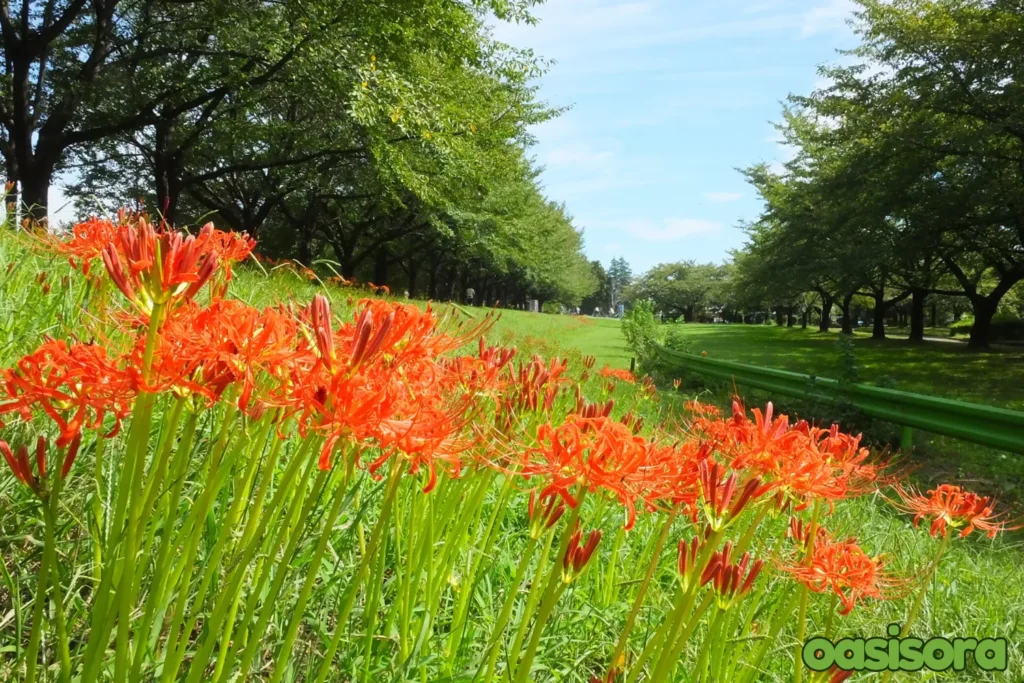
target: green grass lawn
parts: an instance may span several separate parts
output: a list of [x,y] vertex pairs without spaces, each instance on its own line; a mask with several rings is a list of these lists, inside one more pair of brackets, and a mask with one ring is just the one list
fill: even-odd
[[[860,381],[918,393],[922,393],[1008,408],[1024,409],[1024,349],[1000,349],[982,353],[967,349],[965,344],[934,341],[911,344],[902,339],[872,340],[867,334],[857,333],[854,348]],[[688,324],[679,326],[685,338],[692,341],[692,352],[705,352],[711,357],[835,378],[841,374],[841,356],[835,344],[839,334],[772,326]]]

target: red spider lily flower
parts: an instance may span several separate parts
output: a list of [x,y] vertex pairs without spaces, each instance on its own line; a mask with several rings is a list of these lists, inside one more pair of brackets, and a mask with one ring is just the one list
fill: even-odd
[[644,439],[636,436],[624,425],[606,418],[585,418],[571,414],[561,426],[554,427],[550,424],[540,425],[537,434],[538,447],[528,450],[521,472],[526,477],[541,476],[545,483],[540,495],[559,495],[571,508],[578,504],[570,491],[575,485],[584,485],[590,490],[603,490],[617,497],[626,509],[626,530],[632,528],[636,517],[635,501],[639,494],[630,476],[644,463],[647,448]]
[[699,494],[700,463],[710,457],[712,449],[710,444],[687,441],[669,446],[661,445],[652,441],[647,443],[647,451],[643,465],[630,475],[629,482],[639,490],[651,508],[657,508],[659,503],[666,502],[673,507],[680,509],[695,522],[697,517],[697,505]]
[[609,417],[614,407],[614,399],[609,399],[602,403],[591,403],[587,401],[583,395],[578,383],[575,387],[575,404],[574,413],[584,418]]
[[[238,403],[240,409],[246,410],[261,378],[282,380],[288,377],[293,367],[304,355],[304,350],[296,346],[298,324],[294,317],[278,309],[258,310],[238,301],[218,299],[205,308],[188,301],[163,327],[154,355],[152,377],[145,383],[148,391],[170,390],[180,395],[196,392],[216,401],[228,386],[235,383],[240,383]],[[133,353],[133,366],[140,366],[145,340],[140,340]]]
[[429,493],[435,486],[437,479],[436,463],[441,462],[449,466],[451,476],[458,477],[462,466],[459,456],[477,443],[472,439],[459,436],[468,421],[464,404],[446,412],[429,405],[419,406],[416,413],[409,419],[382,419],[374,436],[386,453],[369,465],[368,469],[373,474],[396,450],[410,462],[410,474],[416,474],[422,466],[427,468],[428,480],[423,493]]
[[676,378],[674,379],[673,380],[673,388],[678,391],[682,384],[682,380],[680,378]]
[[[0,451],[15,477],[39,495],[45,495],[45,490],[41,483],[47,479],[47,457],[46,453],[48,446],[46,438],[41,435],[37,439],[35,453],[36,466],[38,477],[33,471],[28,455],[28,448],[22,444],[15,453],[7,442],[0,440]],[[68,475],[80,449],[81,441],[81,435],[77,434],[66,447],[61,469],[61,479],[65,479]]]
[[215,229],[212,223],[207,223],[199,232],[197,239],[201,250],[216,257],[217,262],[223,270],[225,282],[229,282],[232,278],[232,266],[248,258],[255,247],[256,241],[244,232],[228,232]]
[[756,476],[744,482],[738,494],[739,476],[735,471],[723,480],[724,468],[718,463],[705,458],[698,464],[701,499],[705,514],[713,529],[724,529],[732,523],[750,503],[757,500],[774,487],[770,484],[765,484]]
[[[42,238],[45,245],[54,251],[65,256],[72,267],[81,271],[84,276],[88,276],[92,262],[101,256],[103,249],[117,238],[118,225],[111,220],[93,217],[72,227],[70,236],[66,239],[61,239],[57,234],[46,232]],[[119,218],[126,219],[127,215],[123,214]]]
[[883,561],[879,558],[871,558],[853,539],[839,542],[826,538],[816,539],[812,555],[806,563],[780,567],[814,592],[832,591],[840,600],[842,607],[840,614],[845,615],[852,611],[857,601],[867,598],[884,599],[889,597],[887,590],[904,583],[889,576],[883,570]]
[[532,538],[538,539],[544,530],[552,528],[563,515],[566,509],[565,503],[556,496],[552,495],[540,498],[540,504],[536,504],[537,496],[536,491],[531,491],[528,504],[528,509],[530,524],[530,533]]
[[570,539],[563,561],[563,582],[568,583],[579,576],[591,558],[600,542],[602,535],[601,530],[590,530],[585,544],[582,543],[583,534],[582,529],[577,527]]
[[[794,540],[800,548],[807,549],[811,539],[811,524],[805,523],[802,519],[792,516],[786,533],[786,537]],[[819,525],[816,529],[815,536],[815,542],[826,542],[832,539],[827,529]]]
[[599,372],[599,376],[613,380],[617,380],[632,384],[635,384],[637,380],[635,376],[627,370],[605,366]]
[[718,417],[720,413],[719,409],[715,406],[703,403],[697,400],[693,400],[685,402],[684,407],[687,411],[696,415],[701,415],[711,417]]
[[155,305],[167,303],[177,298],[191,299],[206,283],[216,270],[219,256],[214,252],[204,250],[202,246],[208,242],[205,234],[214,228],[210,223],[204,228],[199,239],[190,235],[186,237],[176,230],[159,230],[142,216],[132,223],[120,226],[115,241],[103,248],[102,255],[103,262],[113,281],[129,301],[145,315],[152,314]]
[[593,368],[596,361],[596,357],[591,355],[584,355],[581,360],[583,367],[589,370]]
[[312,323],[314,337],[321,361],[326,367],[329,372],[333,372],[336,359],[334,349],[332,319],[328,300],[322,295],[316,294],[310,305],[309,315]]
[[914,489],[896,484],[895,488],[903,503],[893,503],[901,511],[915,515],[913,522],[916,528],[922,520],[931,520],[929,533],[933,536],[945,535],[948,526],[954,529],[963,527],[959,535],[964,538],[978,528],[992,538],[1002,531],[1024,528],[1024,525],[1016,524],[1007,518],[1008,512],[995,513],[995,500],[966,491],[959,486],[947,484],[943,484],[923,495]]
[[830,671],[832,674],[827,683],[842,683],[852,678],[856,671],[857,670],[844,670],[834,666]]
[[3,393],[0,397],[0,416],[16,411],[25,422],[32,421],[34,409],[38,408],[53,420],[61,431],[56,443],[58,447],[67,446],[85,425],[95,429],[101,428],[107,414],[112,414],[116,422],[110,437],[117,432],[121,421],[129,412],[139,388],[135,372],[125,370],[98,345],[49,340],[34,352],[20,359],[14,368],[0,371],[0,379],[3,383]]
[[732,545],[729,541],[721,551],[715,552],[701,575],[701,585],[712,583],[713,587],[719,598],[719,606],[724,609],[733,605],[737,600],[750,591],[764,564],[763,560],[757,560],[750,564],[751,557],[749,552],[745,553],[737,563],[732,564],[730,560]]

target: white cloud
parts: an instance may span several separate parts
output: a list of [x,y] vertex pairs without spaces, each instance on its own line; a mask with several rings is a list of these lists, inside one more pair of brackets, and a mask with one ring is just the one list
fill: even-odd
[[627,222],[624,226],[629,233],[642,240],[652,242],[664,242],[675,241],[689,237],[708,234],[718,231],[722,226],[719,222],[697,219],[685,219],[674,218],[665,220],[659,225],[649,220],[636,220]]
[[836,29],[843,28],[857,7],[852,0],[830,0],[827,4],[813,8],[804,15],[801,31],[801,37],[808,37]]
[[731,192],[709,192],[704,194],[705,199],[713,203],[727,203],[737,201],[743,197],[743,193]]

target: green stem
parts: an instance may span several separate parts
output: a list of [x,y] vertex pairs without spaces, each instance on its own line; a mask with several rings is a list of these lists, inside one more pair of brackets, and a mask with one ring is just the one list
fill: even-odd
[[[325,552],[333,530],[334,524],[341,511],[345,498],[345,484],[333,493],[334,499],[321,532],[320,538],[308,567],[305,581],[302,587],[297,601],[292,610],[292,614],[275,665],[271,683],[279,683],[284,675],[291,652],[305,608],[317,579],[319,567]],[[283,567],[280,573],[284,573]]]
[[[923,606],[924,599],[934,579],[941,560],[948,548],[951,536],[950,531],[946,529],[936,555],[927,572],[927,577],[915,599],[900,632],[900,638],[906,638],[909,634],[911,629]],[[880,683],[886,683],[892,678],[892,671],[885,671]]]
[[[529,677],[543,631],[550,615],[561,594],[560,587],[564,586],[561,577],[561,562],[566,553],[570,540],[575,531],[576,524],[579,519],[587,489],[583,487],[577,498],[577,505],[573,510],[562,533],[558,551],[550,568],[544,594],[527,648],[519,665],[516,670],[515,683],[526,683]],[[524,614],[524,618],[530,617]]]
[[57,560],[55,535],[58,506],[58,499],[62,486],[59,471],[53,478],[54,485],[44,508],[44,519],[45,529],[44,552],[48,557],[49,572],[51,580],[52,596],[55,607],[55,611],[57,631],[57,648],[61,667],[59,679],[63,682],[70,681],[72,672],[67,628],[63,604],[63,594],[60,584],[59,564]]
[[[793,683],[801,683],[803,674],[803,666],[802,653],[806,632],[806,619],[809,600],[809,587],[805,584],[801,584],[799,592],[799,604],[797,622],[797,636],[796,650],[794,658],[794,670]],[[809,565],[813,559],[818,527],[818,522],[821,506],[820,500],[816,500],[813,507],[812,516],[809,528],[806,552],[804,562]]]
[[617,642],[609,663],[609,674],[622,667],[620,660],[624,655],[629,636],[642,605],[649,585],[658,565],[664,545],[677,515],[677,510],[673,509],[668,515],[662,527],[655,545],[651,553],[647,569]]
[[375,525],[365,553],[361,557],[360,562],[345,592],[336,620],[335,629],[319,670],[315,683],[323,683],[332,671],[333,661],[345,630],[349,615],[354,606],[359,587],[379,544],[384,529],[389,522],[394,506],[394,502],[401,478],[403,468],[396,457],[392,462],[392,466],[380,516]]
[[521,585],[528,569],[530,561],[540,538],[530,537],[516,570],[507,595],[493,629],[489,645],[486,649],[487,661],[485,666],[481,667],[481,671],[485,671],[484,680],[490,681],[494,671],[500,651],[500,642],[505,628],[510,618]]

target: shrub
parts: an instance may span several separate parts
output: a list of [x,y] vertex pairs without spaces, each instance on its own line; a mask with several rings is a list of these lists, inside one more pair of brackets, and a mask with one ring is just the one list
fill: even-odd
[[627,346],[641,363],[649,360],[653,354],[654,345],[657,341],[657,320],[655,316],[655,306],[653,301],[644,299],[634,302],[633,306],[623,319],[622,330],[626,338]]

